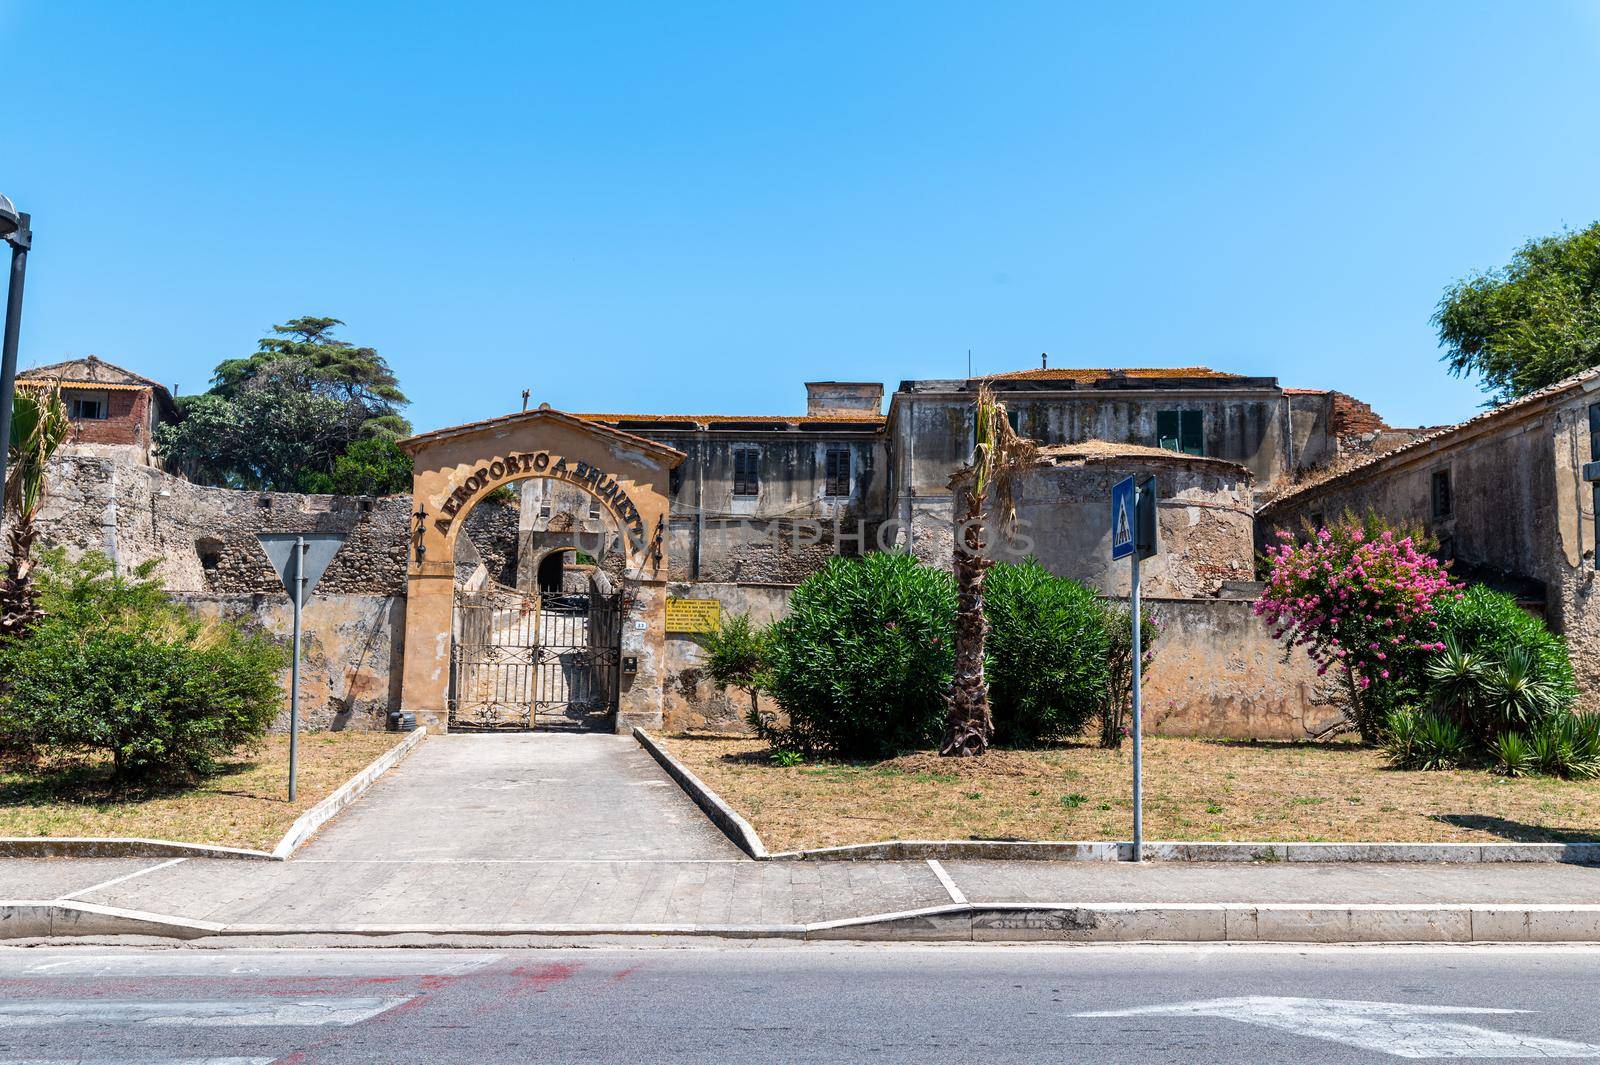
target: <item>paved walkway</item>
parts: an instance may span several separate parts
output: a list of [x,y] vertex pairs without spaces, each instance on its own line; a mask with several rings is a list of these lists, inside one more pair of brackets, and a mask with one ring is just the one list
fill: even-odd
[[279,932],[423,928],[461,931],[510,926],[766,927],[799,925],[969,902],[1082,906],[1132,903],[1186,905],[1226,904],[1600,906],[1600,867],[1555,864],[1149,863],[981,861],[755,862],[733,846],[630,737],[550,734],[434,737],[287,863],[208,859],[72,859],[0,861],[0,899],[62,900]]
[[506,735],[448,735],[431,737],[296,855],[295,861],[457,861],[479,859],[727,859],[742,855],[630,736],[538,732]]

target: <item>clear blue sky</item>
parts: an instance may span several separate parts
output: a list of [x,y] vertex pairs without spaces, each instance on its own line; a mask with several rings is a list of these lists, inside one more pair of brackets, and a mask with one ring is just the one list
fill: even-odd
[[269,325],[303,313],[334,315],[392,361],[422,429],[516,410],[521,389],[564,409],[752,413],[800,411],[803,380],[961,376],[969,347],[978,373],[1029,367],[1047,350],[1054,365],[1206,365],[1358,393],[1396,424],[1439,423],[1472,414],[1483,394],[1445,374],[1428,319],[1445,285],[1471,271],[1501,264],[1522,240],[1600,218],[1600,2],[1348,4],[786,3],[666,4],[112,3],[0,0],[0,188],[36,216],[22,352],[25,366],[92,353],[198,392],[219,360],[248,353]]

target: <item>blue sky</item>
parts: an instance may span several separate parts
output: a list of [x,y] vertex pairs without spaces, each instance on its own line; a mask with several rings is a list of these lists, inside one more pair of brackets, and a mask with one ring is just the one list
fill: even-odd
[[978,373],[1030,367],[1048,350],[1052,365],[1206,365],[1359,394],[1396,424],[1440,423],[1470,415],[1483,393],[1445,374],[1428,316],[1451,280],[1502,263],[1522,240],[1600,218],[1600,2],[1164,5],[969,3],[646,4],[106,3],[0,0],[0,188],[36,217],[23,340],[24,366],[92,353],[197,392],[220,359],[248,353],[269,325],[307,312],[345,318],[347,338],[378,347],[398,371],[421,429],[514,411],[521,393],[575,411],[798,412],[805,380],[960,376],[970,347]]

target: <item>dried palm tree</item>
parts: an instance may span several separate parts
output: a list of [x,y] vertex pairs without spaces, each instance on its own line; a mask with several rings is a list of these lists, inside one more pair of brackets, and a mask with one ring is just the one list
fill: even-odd
[[0,582],[0,640],[11,639],[27,630],[39,617],[32,577],[32,549],[37,533],[34,522],[45,496],[46,470],[49,460],[67,434],[70,423],[57,385],[42,387],[17,388],[14,399],[9,456],[0,513],[8,520],[6,568]]
[[971,461],[952,478],[951,487],[956,497],[956,525],[952,551],[958,591],[955,643],[955,662],[942,755],[961,757],[981,755],[987,750],[993,731],[985,674],[985,645],[988,627],[984,612],[984,575],[993,562],[989,555],[989,525],[992,521],[1000,535],[1008,534],[1016,520],[1015,491],[1018,475],[1038,462],[1037,445],[1013,430],[1005,408],[985,381],[980,387],[974,406],[975,422],[974,446]]

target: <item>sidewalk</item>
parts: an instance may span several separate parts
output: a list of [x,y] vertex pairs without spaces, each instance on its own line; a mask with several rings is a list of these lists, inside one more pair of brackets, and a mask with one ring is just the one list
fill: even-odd
[[966,860],[752,861],[728,841],[643,749],[628,737],[537,734],[432,738],[288,862],[199,859],[0,859],[0,938],[137,933],[191,938],[212,935],[458,935],[679,934],[804,938],[1346,941],[1600,941],[1600,867],[1554,863],[1160,862]]
[[756,862],[747,860],[321,859],[272,864],[200,859],[145,861],[14,860],[0,864],[0,899],[56,900],[215,925],[226,934],[373,934],[392,932],[520,934],[606,932],[937,939],[972,937],[1026,939],[1298,939],[1347,941],[1600,939],[1600,868],[1564,865],[1232,865],[993,862]]

